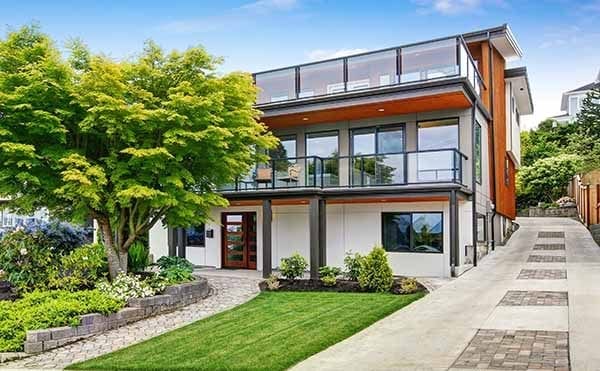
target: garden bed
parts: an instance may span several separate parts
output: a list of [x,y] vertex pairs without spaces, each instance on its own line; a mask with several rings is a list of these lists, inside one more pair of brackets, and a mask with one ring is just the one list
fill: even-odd
[[[307,291],[330,292],[352,292],[356,293],[361,292],[368,292],[368,290],[361,288],[357,281],[339,279],[334,286],[326,286],[321,280],[305,279],[287,280],[289,279],[278,279],[279,285],[278,291],[283,291],[302,292]],[[390,292],[394,294],[404,294],[401,289],[400,284],[405,277],[395,277]],[[261,291],[270,291],[266,281],[259,282],[259,287]],[[418,289],[414,292],[425,292],[428,290],[421,284],[417,282]]]

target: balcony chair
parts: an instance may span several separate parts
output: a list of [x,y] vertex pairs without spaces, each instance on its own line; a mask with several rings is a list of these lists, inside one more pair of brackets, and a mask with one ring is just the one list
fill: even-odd
[[297,183],[299,180],[300,172],[301,170],[299,165],[297,164],[293,164],[289,166],[288,167],[287,172],[287,176],[282,177],[277,179],[279,180],[286,183],[287,186],[289,186],[289,183]]
[[272,168],[258,168],[256,174],[255,179],[255,183],[256,181],[257,185],[261,184],[265,184],[265,186],[269,183],[273,182],[272,181]]

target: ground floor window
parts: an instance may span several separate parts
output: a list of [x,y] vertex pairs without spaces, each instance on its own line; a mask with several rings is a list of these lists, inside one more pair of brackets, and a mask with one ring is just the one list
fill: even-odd
[[477,214],[477,241],[480,242],[485,242],[487,239],[487,219],[485,215],[481,214]]
[[382,213],[382,239],[385,250],[391,252],[443,253],[443,217],[441,212],[425,213],[391,213]]
[[201,247],[205,247],[205,225],[203,224],[197,225],[199,226],[191,227],[186,229],[186,246]]

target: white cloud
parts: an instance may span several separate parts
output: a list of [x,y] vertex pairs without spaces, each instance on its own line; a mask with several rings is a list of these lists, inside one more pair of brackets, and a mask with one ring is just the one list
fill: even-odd
[[363,53],[368,51],[368,49],[360,48],[355,48],[353,49],[344,49],[332,50],[316,49],[309,52],[307,54],[309,60],[313,61],[329,59],[342,57],[355,54]]
[[437,13],[445,15],[456,15],[460,14],[481,12],[485,6],[507,7],[507,3],[503,0],[412,0],[417,6],[417,12],[421,14],[426,14]]
[[161,24],[158,28],[162,31],[173,33],[196,33],[207,32],[235,27],[249,22],[256,21],[256,17],[269,14],[275,12],[281,12],[288,11],[296,7],[300,1],[297,0],[257,0],[232,9],[221,15],[209,16],[200,18],[177,20]]

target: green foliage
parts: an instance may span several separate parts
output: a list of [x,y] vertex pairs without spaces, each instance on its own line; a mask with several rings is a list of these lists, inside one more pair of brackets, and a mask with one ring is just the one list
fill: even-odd
[[400,281],[400,285],[401,293],[404,294],[411,294],[417,292],[419,289],[418,281],[414,278],[405,278]]
[[290,280],[294,280],[303,276],[304,272],[307,268],[308,264],[306,260],[303,256],[298,253],[294,253],[291,257],[281,259],[280,268],[279,266],[282,276]]
[[353,281],[357,281],[359,276],[360,272],[361,263],[364,257],[358,253],[353,254],[347,253],[344,260],[345,269],[344,274],[348,279]]
[[158,265],[161,270],[164,270],[175,267],[182,268],[187,270],[191,273],[194,267],[193,264],[186,259],[181,257],[173,256],[163,256],[157,260],[156,265]]
[[117,311],[124,306],[124,302],[110,297],[96,290],[75,292],[61,291],[35,291],[14,302],[6,301],[0,301],[0,352],[10,352],[22,350],[22,346],[25,339],[26,331],[31,330],[65,326],[75,326],[79,324],[79,316],[84,314],[95,313],[109,314]]
[[38,288],[46,288],[48,281],[49,273],[49,269],[59,262],[60,255],[54,253],[46,243],[46,241],[42,233],[29,234],[21,230],[17,230],[6,235],[0,242],[0,269],[4,271],[7,280],[22,291],[28,291]]
[[337,278],[342,272],[340,268],[336,267],[326,266],[322,266],[324,267],[319,268],[319,273],[320,279],[326,287],[327,286],[334,286],[337,282]]
[[546,158],[538,160],[531,166],[525,166],[520,169],[517,175],[518,202],[520,205],[533,204],[540,202],[553,202],[565,195],[567,186],[570,179],[578,172],[582,165],[582,161],[579,156],[563,154],[558,156]]
[[107,254],[111,276],[127,269],[126,260],[128,248],[160,220],[171,226],[187,226],[207,219],[210,208],[227,206],[227,201],[214,189],[248,172],[256,161],[266,159],[264,150],[274,146],[277,141],[258,120],[259,112],[253,106],[257,91],[249,74],[242,73],[220,74],[216,72],[222,60],[212,56],[201,46],[166,53],[153,42],[148,42],[137,57],[122,62],[100,55],[92,55],[81,41],[72,42],[70,60],[64,60],[52,41],[36,27],[29,26],[10,33],[0,41],[0,97],[2,116],[0,132],[0,196],[11,196],[11,207],[26,213],[43,206],[59,218],[80,220],[92,216],[99,222]]
[[559,124],[553,120],[549,119],[540,123],[536,130],[521,132],[521,157],[522,165],[526,166],[530,166],[539,159],[556,156],[562,153],[565,153],[570,141],[571,136],[576,132],[577,128],[573,125]]
[[140,298],[152,296],[156,293],[155,292],[152,286],[135,275],[128,275],[124,273],[120,273],[110,282],[105,280],[98,283],[96,287],[102,293],[116,300],[125,302],[129,299],[134,298]]
[[191,271],[186,268],[178,266],[172,266],[165,269],[161,270],[160,275],[162,277],[167,281],[169,285],[177,284],[187,282],[193,281],[194,277]]
[[71,291],[93,288],[96,282],[107,274],[107,266],[106,257],[103,246],[99,244],[88,244],[80,247],[74,250],[68,255],[61,258],[61,262],[50,276],[49,283],[49,287]]
[[280,285],[279,280],[277,276],[273,274],[271,274],[265,281],[267,285],[267,288],[271,291],[275,291],[279,289]]
[[142,272],[146,269],[149,264],[149,248],[142,241],[137,241],[130,246],[128,253],[128,267],[130,271],[135,273]]
[[569,149],[570,153],[578,154],[582,157],[584,165],[580,171],[589,171],[600,167],[600,88],[596,88],[589,93],[583,101],[581,110],[576,119],[573,125],[577,128],[577,133],[571,137],[571,141]]
[[388,262],[385,250],[379,246],[375,246],[372,251],[361,260],[360,273],[358,279],[359,285],[364,289],[377,292],[386,292],[391,289],[393,282],[393,277],[392,270]]

